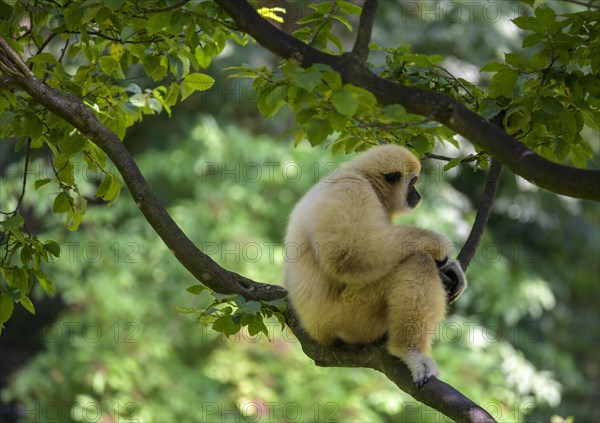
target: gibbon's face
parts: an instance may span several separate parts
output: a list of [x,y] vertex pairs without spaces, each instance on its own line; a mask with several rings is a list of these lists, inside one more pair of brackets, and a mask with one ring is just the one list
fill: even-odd
[[387,183],[391,184],[392,194],[392,214],[399,214],[408,212],[413,209],[419,204],[421,197],[415,186],[419,179],[418,172],[408,170],[405,174],[397,171],[383,175]]
[[388,208],[391,215],[406,213],[416,207],[420,201],[421,197],[415,187],[418,181],[421,168],[420,162],[410,151],[403,147],[395,145],[384,145],[373,147],[356,158],[351,164],[356,170],[378,181],[375,185],[379,196],[384,199],[383,204]]

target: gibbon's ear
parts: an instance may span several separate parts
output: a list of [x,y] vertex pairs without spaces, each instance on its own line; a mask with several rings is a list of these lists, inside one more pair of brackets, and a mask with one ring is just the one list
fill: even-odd
[[448,305],[456,301],[461,295],[467,287],[467,280],[459,262],[455,260],[447,260],[442,263],[438,262],[439,274],[447,294],[447,303]]
[[397,171],[393,172],[392,172],[384,174],[383,175],[386,181],[390,184],[394,184],[400,181],[402,177],[402,176],[401,172]]

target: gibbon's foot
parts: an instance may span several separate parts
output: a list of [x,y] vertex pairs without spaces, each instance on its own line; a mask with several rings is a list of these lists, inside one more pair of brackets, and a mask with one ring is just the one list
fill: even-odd
[[439,274],[447,294],[447,304],[450,304],[456,301],[461,295],[467,287],[467,280],[459,262],[455,260],[448,260],[439,267]]
[[409,351],[409,352],[401,354],[401,358],[410,370],[414,383],[418,389],[422,388],[427,381],[432,377],[439,378],[439,371],[434,359],[418,351]]
[[419,353],[414,353],[415,360],[409,367],[415,383],[418,389],[422,388],[427,381],[432,377],[439,377],[439,371],[435,362],[432,358],[423,354]]

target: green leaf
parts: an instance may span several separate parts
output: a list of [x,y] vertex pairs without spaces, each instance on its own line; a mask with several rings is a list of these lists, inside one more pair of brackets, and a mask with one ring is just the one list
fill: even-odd
[[259,333],[264,333],[268,338],[268,330],[265,325],[263,319],[263,317],[259,314],[260,315],[255,315],[250,321],[248,325],[248,332],[250,336],[254,336]]
[[14,307],[14,302],[12,298],[3,292],[0,292],[0,327],[6,322],[8,321],[12,314]]
[[463,158],[455,158],[448,161],[448,162],[443,168],[444,171],[447,171],[457,166],[461,163],[462,159]]
[[405,108],[399,104],[391,104],[382,108],[383,116],[384,118],[389,120],[393,122],[401,122],[405,120],[407,116]]
[[253,300],[245,302],[242,304],[238,303],[239,308],[244,312],[254,316],[255,315],[260,311],[262,306],[261,302],[257,301],[251,301]]
[[505,53],[505,62],[510,65],[517,68],[521,65],[523,58],[521,54],[517,53]]
[[311,67],[303,72],[294,76],[291,81],[296,85],[310,92],[312,92],[321,81],[322,76],[320,71]]
[[34,63],[36,64],[41,63],[45,63],[52,64],[53,65],[57,63],[55,56],[49,53],[40,53],[27,59],[28,64],[29,63]]
[[482,116],[488,119],[490,119],[495,116],[499,114],[502,110],[502,106],[498,104],[498,102],[493,98],[486,98],[481,101],[480,105],[480,109],[479,111]]
[[261,91],[258,97],[257,104],[259,111],[266,117],[270,117],[274,115],[284,104],[285,88],[284,86],[273,86]]
[[559,139],[556,140],[555,145],[555,154],[556,158],[558,161],[562,161],[567,158],[570,152],[570,147],[569,143],[566,142],[559,138]]
[[347,116],[352,116],[356,111],[359,105],[358,95],[354,92],[342,90],[343,91],[338,91],[332,96],[331,101],[336,110],[341,114]]
[[68,30],[72,30],[71,31],[79,29],[80,23],[84,16],[84,8],[79,4],[71,4],[63,10],[63,16],[65,24]]
[[500,71],[495,74],[492,78],[490,82],[489,89],[491,94],[495,96],[512,96],[516,83],[518,79],[518,74],[516,71],[507,68]]
[[195,91],[205,91],[211,88],[214,84],[215,80],[208,75],[200,73],[194,73],[186,76],[183,80],[181,84],[181,100],[184,100]]
[[583,113],[582,114],[585,125],[598,132],[600,132],[600,112],[597,110],[585,110],[581,112]]
[[20,228],[24,225],[24,221],[25,222],[23,217],[17,214],[17,215],[11,217],[1,222],[0,221],[0,226],[4,227],[7,230],[15,230]]
[[317,22],[321,22],[323,19],[323,15],[318,13],[309,13],[296,21],[295,23],[298,25],[303,25],[308,23]]
[[45,250],[46,250],[55,257],[59,257],[61,252],[60,246],[57,242],[53,241],[47,241],[43,246]]
[[198,312],[198,310],[194,308],[190,307],[184,307],[176,306],[175,309],[181,314],[194,314]]
[[74,212],[72,220],[69,215],[67,218],[67,230],[72,231],[76,231],[78,228],[83,219],[83,213],[77,209],[74,209]]
[[558,115],[562,113],[565,109],[563,105],[559,100],[554,97],[545,96],[540,99],[540,106],[542,110],[552,115]]
[[337,0],[336,5],[342,13],[344,13],[354,15],[358,15],[362,12],[362,8],[349,2],[342,0]]
[[118,178],[112,173],[108,173],[96,191],[95,196],[109,202],[109,205],[113,205],[117,198],[121,188],[121,184]]
[[286,299],[282,298],[280,299],[265,301],[261,301],[262,303],[271,307],[273,307],[282,312],[286,310],[288,306]]
[[208,288],[206,288],[204,285],[198,285],[193,285],[186,288],[186,292],[187,291],[195,295],[198,295]]
[[64,154],[59,154],[56,158],[54,162],[54,166],[57,172],[58,179],[65,184],[69,185],[74,183],[74,165],[70,160],[68,155]]
[[342,132],[348,126],[349,118],[346,116],[339,113],[335,111],[331,111],[328,115],[329,122],[334,130],[340,132]]
[[225,315],[216,319],[212,326],[213,330],[223,333],[227,336],[235,334],[241,329],[241,324],[234,322],[232,315]]
[[332,18],[338,21],[344,25],[348,31],[352,31],[353,29],[352,25],[351,25],[346,17],[341,15],[333,15]]
[[143,65],[146,72],[154,81],[159,81],[167,75],[168,69],[168,60],[166,56],[160,55],[153,55],[147,54],[143,59]]
[[124,79],[125,77],[121,69],[119,62],[112,56],[104,56],[99,58],[99,63],[100,69],[104,72],[109,75],[114,76],[120,79]]
[[52,282],[49,280],[44,272],[38,269],[33,271],[35,272],[34,273],[39,282],[42,289],[50,295],[54,295],[54,288]]
[[235,299],[237,296],[237,294],[227,294],[217,293],[215,292],[211,294],[218,302],[230,301]]
[[56,197],[53,204],[53,212],[58,214],[59,213],[63,213],[68,211],[71,207],[71,201],[69,196],[64,192],[60,192]]
[[417,153],[420,158],[425,154],[431,151],[432,146],[430,143],[430,139],[424,135],[420,135],[410,140],[410,145]]
[[546,37],[545,34],[537,33],[531,33],[524,37],[522,43],[522,47],[525,48],[530,47],[542,42],[546,41]]
[[539,21],[535,18],[530,16],[519,16],[511,21],[518,27],[524,30],[530,30],[540,32],[543,28]]
[[50,182],[51,182],[51,179],[49,178],[45,178],[43,179],[39,179],[35,181],[34,186],[35,190],[36,190]]
[[31,301],[26,295],[22,295],[19,300],[23,307],[32,314],[35,315],[35,309]]
[[85,145],[87,140],[83,136],[78,134],[78,135],[72,137],[64,138],[59,142],[59,147],[62,153],[69,155],[73,155],[81,151]]
[[554,11],[550,8],[546,7],[539,7],[535,9],[535,14],[539,21],[543,26],[548,27],[555,23],[556,19],[556,15]]
[[295,121],[296,125],[301,125],[306,123],[310,118],[316,114],[317,114],[317,110],[310,108],[305,108],[300,110],[296,113],[294,121]]
[[324,142],[331,133],[332,133],[333,129],[330,123],[326,120],[321,118],[315,117],[311,117],[305,126],[305,129],[308,139],[312,146],[318,145]]
[[479,70],[482,72],[497,72],[506,69],[508,69],[508,66],[506,64],[497,62],[490,62],[486,64]]
[[146,29],[149,35],[153,35],[166,30],[170,28],[171,12],[164,12],[152,14],[148,20],[147,19]]

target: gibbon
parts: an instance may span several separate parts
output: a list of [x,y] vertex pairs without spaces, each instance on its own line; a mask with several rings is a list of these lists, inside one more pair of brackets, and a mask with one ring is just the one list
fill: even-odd
[[396,214],[408,212],[417,206],[421,198],[415,187],[421,167],[417,158],[405,148],[395,145],[375,146],[345,164],[335,173],[326,177],[308,191],[291,212],[285,240],[285,282],[291,303],[303,327],[315,341],[328,346],[337,341],[353,344],[367,344],[386,338],[387,352],[405,362],[418,388],[433,376],[439,376],[437,365],[431,356],[431,342],[437,326],[445,317],[447,302],[455,300],[466,287],[466,280],[459,264],[448,258],[453,246],[446,237],[431,231],[395,224],[391,220]]

